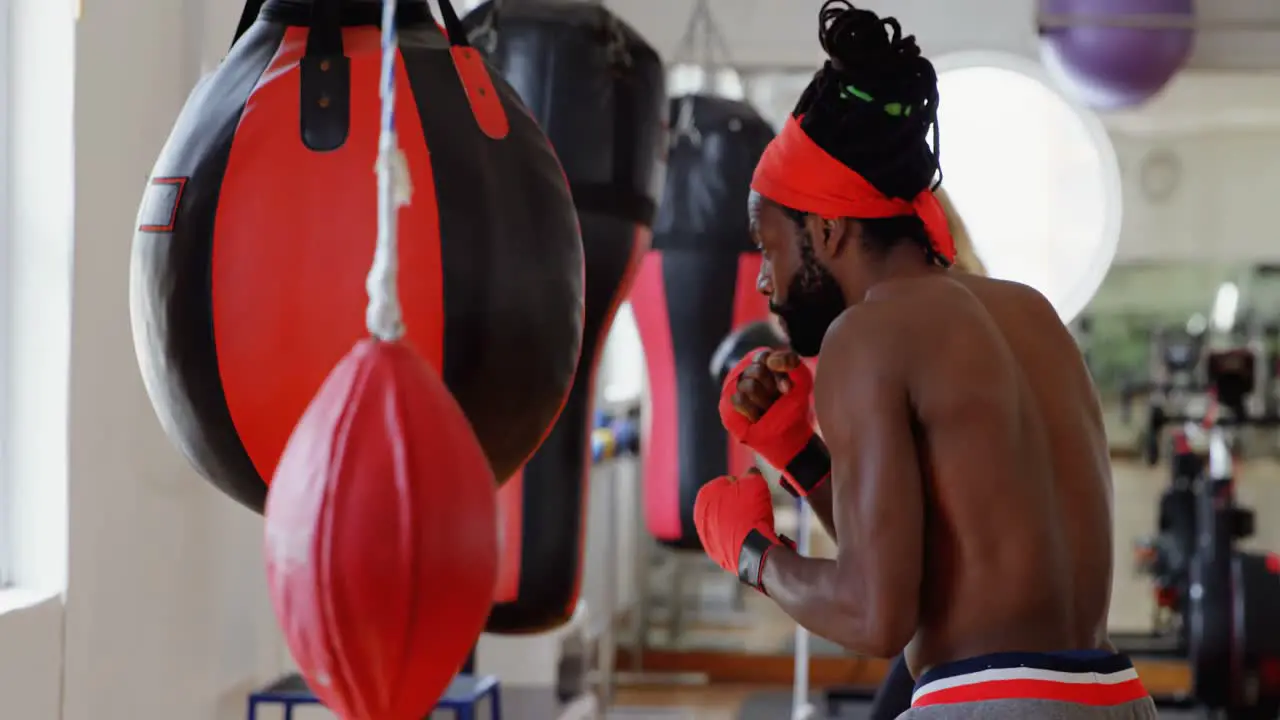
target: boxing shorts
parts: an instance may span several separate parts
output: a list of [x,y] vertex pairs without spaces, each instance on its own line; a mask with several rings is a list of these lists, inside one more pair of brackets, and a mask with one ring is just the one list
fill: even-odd
[[1002,653],[982,656],[945,664],[925,672],[916,683],[910,710],[899,717],[905,720],[964,720],[981,718],[987,720],[1155,720],[1158,716],[1154,703],[1127,657],[1102,650],[1046,653]]

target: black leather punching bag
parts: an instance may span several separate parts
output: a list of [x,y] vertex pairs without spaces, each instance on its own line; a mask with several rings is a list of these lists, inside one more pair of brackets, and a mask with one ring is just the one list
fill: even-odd
[[750,352],[759,348],[782,349],[788,347],[788,340],[768,321],[762,320],[745,325],[736,329],[723,339],[713,354],[709,371],[714,384],[721,388],[729,374]]
[[592,408],[596,365],[617,308],[626,296],[639,261],[649,248],[656,196],[662,182],[660,156],[665,150],[666,99],[663,64],[653,48],[600,2],[501,0],[480,6],[464,20],[476,45],[488,52],[490,61],[524,99],[549,137],[563,165],[576,204],[585,253],[586,315],[582,361],[564,410],[547,439],[519,475],[503,488],[500,497],[500,520],[504,525],[498,599],[487,622],[489,632],[512,633],[538,632],[559,626],[571,619],[579,594],[591,452]]
[[650,411],[641,435],[646,527],[664,545],[681,549],[701,548],[691,516],[698,489],[719,475],[743,472],[754,460],[750,452],[727,437],[718,416],[719,387],[708,371],[715,349],[733,329],[768,317],[768,301],[756,289],[761,257],[749,233],[747,207],[751,175],[774,131],[748,104],[715,96],[693,95],[670,101],[671,142],[664,194],[655,226],[652,249],[642,264],[630,296],[647,361]]
[[[228,57],[194,89],[157,161],[139,212],[131,265],[131,306],[136,350],[148,392],[166,432],[202,474],[231,497],[260,513],[279,456],[299,417],[333,366],[365,332],[366,278],[372,258],[376,225],[376,180],[373,170],[379,131],[380,3],[372,0],[252,0]],[[470,46],[447,0],[441,3],[445,29],[437,25],[425,0],[400,0],[397,130],[413,181],[413,200],[399,215],[399,291],[411,343],[437,369],[464,409],[499,479],[511,476],[535,450],[561,410],[578,364],[583,319],[582,247],[568,186],[550,144],[513,89]]]

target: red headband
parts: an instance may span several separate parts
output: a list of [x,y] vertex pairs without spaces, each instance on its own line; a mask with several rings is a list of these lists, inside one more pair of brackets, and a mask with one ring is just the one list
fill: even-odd
[[922,219],[934,251],[950,263],[955,261],[956,250],[944,209],[930,188],[923,190],[911,201],[886,197],[862,176],[828,154],[803,131],[797,118],[790,117],[781,132],[766,148],[755,170],[751,185],[752,190],[786,207],[828,218],[885,218],[915,214]]

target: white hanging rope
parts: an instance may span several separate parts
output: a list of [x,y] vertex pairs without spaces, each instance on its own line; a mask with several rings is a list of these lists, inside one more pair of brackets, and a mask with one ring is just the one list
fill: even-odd
[[382,105],[381,129],[375,171],[377,175],[378,199],[377,236],[373,263],[365,283],[370,302],[366,314],[366,328],[377,339],[388,342],[399,340],[405,333],[397,286],[398,262],[398,215],[401,207],[408,205],[413,192],[406,159],[399,146],[395,128],[395,71],[398,42],[396,30],[396,0],[383,0],[381,97]]

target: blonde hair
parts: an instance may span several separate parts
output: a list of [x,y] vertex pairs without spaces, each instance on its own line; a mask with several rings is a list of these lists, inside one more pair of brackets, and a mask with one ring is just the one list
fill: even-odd
[[954,205],[945,191],[940,188],[934,192],[945,212],[950,230],[955,241],[957,254],[954,266],[957,270],[983,276],[987,276],[987,270],[975,251],[968,230]]

